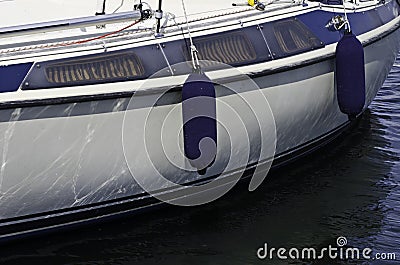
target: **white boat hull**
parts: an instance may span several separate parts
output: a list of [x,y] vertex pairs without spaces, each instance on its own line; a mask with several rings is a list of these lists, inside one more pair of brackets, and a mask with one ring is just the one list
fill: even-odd
[[[2,116],[11,116],[11,120],[0,122],[0,165],[0,219],[7,219],[67,209],[110,201],[144,193],[133,177],[127,163],[123,147],[123,124],[126,108],[129,98],[114,99],[49,106],[42,106],[1,110]],[[275,120],[277,140],[275,157],[282,158],[323,138],[349,122],[348,117],[340,112],[336,96],[334,72],[334,59],[328,59],[317,63],[284,72],[254,78],[269,102]],[[399,33],[396,32],[370,45],[365,48],[367,101],[366,107],[370,104],[387,76],[399,48]],[[232,150],[239,150],[243,144],[240,138],[230,143],[219,136],[218,153],[215,163],[203,177],[194,172],[184,174],[162,162],[163,156],[158,157],[156,164],[160,165],[160,170],[175,182],[182,183],[212,176],[220,173],[226,165],[228,157]],[[176,133],[181,125],[179,105],[177,111],[173,112],[175,124],[169,126],[164,134],[176,140]],[[164,116],[178,106],[174,104],[167,104],[155,108],[156,117]],[[217,107],[217,116],[226,123],[235,122],[228,114]],[[233,106],[238,99],[238,93],[220,98]],[[141,150],[130,150],[136,154],[138,167],[146,154]],[[256,137],[250,139],[250,148],[257,149],[260,139]],[[141,175],[135,177],[149,178],[149,169],[141,167]],[[156,132],[160,120],[149,120]],[[146,96],[135,99],[146,105]],[[140,140],[141,136],[133,131],[131,137]],[[131,112],[145,111],[146,107],[126,111]],[[257,163],[257,157],[250,157],[250,163]],[[176,130],[169,135],[169,128]],[[244,166],[238,161],[237,168]]]

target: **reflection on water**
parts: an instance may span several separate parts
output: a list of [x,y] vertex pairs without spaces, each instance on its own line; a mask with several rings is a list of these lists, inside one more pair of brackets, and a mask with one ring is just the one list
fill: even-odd
[[[335,142],[311,156],[297,162],[290,167],[273,172],[260,188],[251,193],[247,192],[245,185],[238,187],[220,200],[210,204],[194,208],[168,207],[139,216],[134,216],[106,224],[87,227],[66,233],[37,238],[2,247],[0,261],[15,264],[201,264],[288,264],[288,261],[258,261],[255,251],[265,243],[272,247],[298,248],[313,247],[319,249],[336,244],[337,236],[346,236],[349,246],[362,248],[369,247],[376,252],[394,252],[400,261],[399,244],[400,220],[400,59],[395,66],[375,101],[356,126]],[[339,261],[323,260],[312,264],[339,264]],[[377,262],[375,264],[391,264],[391,262]]]
[[377,116],[378,121],[381,125],[382,129],[378,131],[388,143],[380,152],[385,155],[380,159],[382,164],[387,164],[390,168],[389,172],[381,177],[376,184],[386,196],[378,202],[379,210],[384,214],[380,224],[379,232],[373,235],[369,238],[376,250],[384,252],[396,252],[397,260],[400,261],[400,253],[399,249],[400,243],[400,165],[399,161],[400,159],[400,62],[399,58],[393,68],[391,73],[388,77],[380,94],[371,107],[373,114]]

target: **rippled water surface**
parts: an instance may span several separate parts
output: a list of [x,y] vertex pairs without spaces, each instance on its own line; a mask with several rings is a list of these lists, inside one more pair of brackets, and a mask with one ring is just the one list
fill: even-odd
[[[255,251],[265,243],[274,247],[296,248],[313,247],[318,249],[336,244],[337,237],[346,236],[349,246],[361,248],[369,247],[375,252],[396,253],[398,261],[370,261],[374,264],[400,264],[400,71],[400,57],[376,99],[357,125],[329,146],[287,168],[275,171],[259,189],[252,193],[247,192],[245,187],[239,187],[218,201],[201,207],[190,208],[167,207],[157,211],[80,229],[36,238],[1,246],[0,262],[14,264],[203,264],[301,264],[301,261],[258,260]],[[312,264],[361,264],[356,261],[321,260]]]

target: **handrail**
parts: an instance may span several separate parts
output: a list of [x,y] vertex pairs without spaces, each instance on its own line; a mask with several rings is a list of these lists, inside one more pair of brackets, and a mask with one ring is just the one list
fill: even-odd
[[94,16],[77,18],[38,23],[0,28],[0,37],[15,35],[23,35],[43,32],[56,31],[68,29],[73,28],[86,27],[114,23],[136,20],[142,17],[141,11],[137,10],[135,11],[131,11],[114,14],[110,14]]

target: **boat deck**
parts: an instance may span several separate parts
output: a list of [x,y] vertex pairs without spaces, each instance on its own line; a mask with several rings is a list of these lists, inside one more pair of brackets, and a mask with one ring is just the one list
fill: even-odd
[[[121,23],[102,25],[78,27],[79,26],[50,30],[44,30],[39,32],[27,31],[15,33],[1,33],[5,27],[0,28],[0,60],[15,59],[19,58],[23,55],[32,54],[57,50],[63,53],[67,50],[78,51],[83,48],[85,50],[109,49],[113,47],[128,44],[136,44],[141,45],[147,41],[155,41],[155,17],[135,24],[132,20]],[[188,19],[191,31],[195,37],[197,29],[204,30],[223,27],[228,28],[234,28],[238,25],[246,26],[260,19],[264,22],[286,17],[294,12],[298,14],[309,12],[318,9],[343,13],[343,6],[327,6],[317,2],[308,2],[304,5],[302,1],[297,2],[281,0],[267,3],[265,11],[260,11],[248,6],[232,6],[232,1],[222,1],[208,5],[206,3],[189,5],[188,11]],[[176,38],[188,37],[186,19],[182,14],[182,4],[178,1],[170,6],[166,7],[164,12],[167,16],[162,21],[162,37],[168,37],[180,35]],[[40,27],[45,20],[36,18],[33,11],[32,16],[22,17],[20,21],[8,22],[0,21],[0,25],[10,26],[23,25],[29,17],[31,23],[24,26],[27,28]],[[90,15],[94,12],[87,3],[81,11],[75,13],[71,10],[77,7],[72,4],[66,6],[66,12],[62,18],[68,19],[82,15]],[[348,2],[344,3],[348,12],[353,12],[357,10],[375,8],[379,3],[375,1],[366,1],[355,4]],[[17,5],[18,1],[0,2],[0,5]],[[8,16],[0,16],[4,21]],[[119,10],[126,11],[125,6]],[[31,10],[41,10],[36,7]],[[160,43],[165,39],[160,37]]]

